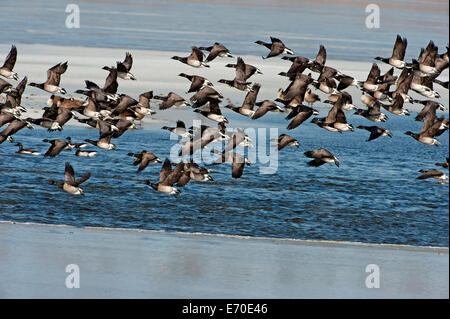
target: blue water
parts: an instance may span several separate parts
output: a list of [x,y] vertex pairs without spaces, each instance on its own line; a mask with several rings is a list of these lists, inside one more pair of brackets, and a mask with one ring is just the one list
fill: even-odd
[[[61,224],[214,233],[283,238],[316,239],[441,246],[449,246],[449,187],[429,180],[417,181],[418,170],[435,168],[434,163],[443,162],[449,153],[448,132],[438,138],[442,144],[438,147],[424,145],[403,134],[407,130],[419,133],[422,123],[414,121],[414,113],[409,117],[399,117],[388,113],[390,119],[382,125],[394,134],[393,138],[384,137],[367,143],[369,132],[360,130],[341,134],[328,132],[308,122],[288,133],[283,114],[270,114],[254,122],[224,109],[231,126],[236,125],[279,128],[278,134],[287,133],[298,139],[302,147],[283,149],[279,154],[278,168],[275,174],[260,174],[259,168],[267,165],[257,163],[245,168],[243,178],[233,180],[229,163],[211,167],[214,181],[205,183],[193,181],[184,188],[179,196],[169,196],[154,191],[142,182],[147,179],[157,182],[161,164],[150,165],[139,175],[127,153],[148,149],[164,160],[175,141],[169,139],[169,133],[158,128],[163,125],[148,125],[141,129],[127,132],[114,142],[119,148],[115,151],[99,150],[96,158],[75,157],[74,152],[64,151],[54,159],[15,154],[17,147],[7,141],[0,145],[0,220]],[[4,44],[38,43],[56,45],[185,51],[192,45],[208,45],[216,41],[222,42],[234,53],[261,56],[268,51],[252,42],[272,35],[279,37],[298,54],[309,57],[316,55],[319,44],[326,44],[329,59],[338,59],[373,62],[373,56],[390,54],[396,33],[408,37],[407,60],[416,57],[419,49],[433,39],[441,49],[448,41],[448,4],[411,1],[379,1],[382,10],[380,30],[364,28],[365,2],[356,2],[340,6],[330,3],[267,1],[252,7],[250,2],[212,2],[208,4],[191,4],[179,2],[140,1],[100,2],[77,1],[81,11],[81,29],[64,28],[66,2],[22,0],[2,3],[2,18],[0,22],[0,40]],[[65,138],[70,135],[75,141],[98,138],[98,130],[67,126],[63,131],[50,133],[41,128],[20,131],[13,137],[26,147],[45,152],[50,145],[41,141],[45,138]],[[86,196],[74,196],[46,183],[51,179],[63,181],[65,161],[72,163],[78,177],[88,171],[93,175],[83,186]],[[322,147],[328,149],[340,159],[341,167],[327,164],[317,168],[308,167],[304,152]],[[355,126],[375,124],[348,112],[348,121]],[[326,116],[326,109],[322,109],[320,116]],[[266,139],[255,143],[269,143]]]
[[254,43],[257,40],[269,41],[270,35],[281,39],[300,56],[314,57],[321,43],[328,49],[328,59],[371,61],[377,55],[390,55],[397,32],[409,40],[406,59],[416,58],[421,47],[425,47],[432,38],[441,49],[448,43],[449,6],[446,2],[390,1],[376,1],[380,8],[380,28],[366,29],[366,6],[374,1],[345,1],[342,5],[331,2],[299,1],[207,1],[196,3],[184,1],[154,1],[134,0],[112,1],[75,1],[80,9],[80,29],[69,29],[64,26],[68,14],[64,10],[70,2],[51,0],[44,1],[24,0],[2,1],[2,17],[0,21],[0,38],[3,43],[38,43],[56,45],[70,45],[129,49],[146,49],[188,52],[192,45],[207,46],[217,41],[223,43],[234,54],[259,56],[267,54],[266,49]]
[[[361,130],[342,134],[328,132],[306,122],[289,134],[298,139],[302,147],[285,148],[279,154],[278,168],[275,174],[260,174],[259,168],[268,165],[256,163],[245,168],[242,179],[232,179],[230,164],[211,166],[214,182],[192,182],[184,188],[179,196],[170,196],[156,192],[142,182],[146,179],[158,181],[161,164],[149,165],[142,173],[137,173],[131,157],[125,154],[145,149],[150,150],[163,159],[169,156],[171,147],[177,141],[169,140],[169,133],[154,126],[127,132],[114,142],[119,149],[115,151],[100,150],[95,158],[75,157],[74,152],[64,151],[54,159],[14,154],[17,148],[7,141],[0,146],[0,169],[2,180],[0,187],[0,220],[62,224],[152,229],[157,230],[213,233],[285,238],[317,239],[422,245],[448,246],[448,204],[449,186],[430,181],[416,181],[420,169],[434,168],[434,162],[442,162],[448,154],[448,132],[439,138],[442,143],[439,147],[423,145],[402,133],[407,130],[419,131],[422,123],[414,121],[412,117],[392,117],[383,125],[394,133],[393,139],[386,137],[367,143],[368,132]],[[44,152],[49,147],[41,139],[72,136],[76,142],[86,138],[97,139],[98,130],[67,126],[63,131],[50,133],[40,128],[19,131],[14,137],[26,146]],[[89,171],[93,175],[83,186],[86,196],[70,195],[47,183],[48,179],[63,180],[65,161],[71,162],[78,177]],[[318,168],[309,167],[303,152],[321,147],[327,148],[341,160],[341,167],[328,163]],[[270,114],[260,120],[257,125],[278,128],[279,133],[286,132],[284,115]],[[349,114],[349,122],[355,125],[371,125],[369,121]],[[225,112],[231,123],[242,119],[239,115]]]

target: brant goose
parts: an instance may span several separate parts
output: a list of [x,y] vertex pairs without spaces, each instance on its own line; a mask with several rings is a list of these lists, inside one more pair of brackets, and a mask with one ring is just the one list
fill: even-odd
[[72,148],[70,144],[70,142],[64,140],[58,139],[48,140],[50,139],[44,139],[43,142],[46,142],[51,144],[51,145],[44,155],[44,157],[54,157],[58,155],[63,149],[67,149],[71,150]]
[[135,166],[139,164],[141,164],[140,165],[137,172],[140,172],[148,166],[148,164],[153,163],[162,163],[162,161],[154,154],[153,153],[146,150],[144,150],[140,153],[129,153],[126,155],[134,157],[137,159],[133,162],[134,167]]
[[65,164],[65,178],[64,183],[59,182],[51,180],[47,184],[54,185],[55,185],[61,188],[65,191],[71,194],[80,195],[84,195],[84,191],[78,186],[80,185],[90,178],[91,174],[89,172],[87,173],[81,178],[77,180],[75,179],[75,175],[73,167],[67,162]]
[[276,103],[270,100],[265,100],[257,103],[255,104],[259,107],[258,108],[250,118],[254,120],[259,118],[265,115],[267,112],[272,111],[278,111],[283,112],[284,110],[279,107]]
[[414,73],[411,68],[404,68],[401,73],[397,80],[396,85],[397,85],[396,90],[389,94],[392,98],[396,98],[397,94],[402,96],[404,101],[412,103],[413,99],[408,95],[408,92],[411,86],[412,81],[414,76]]
[[[136,80],[136,78],[130,71],[131,68],[133,63],[133,59],[130,53],[126,51],[126,55],[125,58],[123,62],[117,61],[116,64],[117,73],[118,77],[119,77],[125,80]],[[106,66],[102,69],[110,71],[112,68]]]
[[317,110],[301,104],[293,108],[291,112],[286,116],[286,120],[294,119],[288,124],[287,128],[289,130],[291,130],[297,127],[313,115],[318,115],[319,113]]
[[244,90],[249,91],[251,90],[250,86],[251,82],[246,82],[245,75],[245,64],[242,58],[238,57],[237,60],[236,72],[235,77],[233,80],[229,80],[221,79],[217,82],[227,84],[231,87],[237,88],[239,90],[246,91]]
[[391,65],[394,67],[401,69],[408,65],[407,64],[404,60],[407,44],[407,39],[403,38],[399,35],[397,35],[392,54],[390,58],[388,58],[376,57],[375,59]]
[[278,73],[278,75],[283,76],[285,76],[289,78],[289,80],[293,81],[298,73],[303,73],[303,72],[308,66],[308,65],[313,62],[306,58],[300,56],[294,57],[289,57],[285,56],[281,58],[284,60],[288,60],[292,62],[291,66],[287,72],[282,72]]
[[202,51],[198,48],[192,45],[191,49],[191,53],[188,57],[184,57],[174,56],[171,59],[177,60],[183,63],[197,68],[202,67],[208,67],[210,66],[203,62],[204,55]]
[[279,89],[277,99],[274,101],[284,103],[285,105],[296,106],[291,103],[295,98],[298,99],[294,102],[298,105],[302,103],[304,99],[309,83],[310,84],[315,80],[308,75],[298,73],[295,78],[284,91],[281,89]]
[[[247,81],[252,75],[257,74],[263,74],[258,68],[252,65],[244,63],[245,67],[245,80]],[[237,64],[226,64],[225,67],[234,68],[238,67],[237,66]]]
[[433,41],[430,41],[426,48],[421,50],[420,55],[418,60],[413,59],[412,66],[414,70],[415,75],[420,77],[431,76],[437,76],[441,73],[436,67],[436,59],[438,55],[438,48]]
[[0,127],[1,127],[6,124],[11,122],[16,119],[19,120],[19,118],[15,113],[15,112],[7,110],[9,109],[8,106],[5,106],[5,108],[2,108],[1,104],[0,106]]
[[23,148],[23,147],[22,143],[16,143],[16,147],[17,145],[19,148],[19,149],[16,153],[32,155],[40,155],[41,153],[31,149],[27,149]]
[[13,44],[12,46],[9,53],[6,58],[3,65],[0,68],[0,75],[8,79],[13,79],[17,81],[18,81],[19,78],[17,73],[12,71],[15,65],[17,57],[17,49]]
[[95,157],[97,153],[97,151],[83,150],[79,149],[83,146],[79,146],[84,144],[78,143],[77,143],[77,145],[75,145],[76,152],[75,153],[76,156],[91,157]]
[[425,106],[422,109],[415,118],[416,121],[423,121],[423,120],[429,111],[430,112],[434,114],[434,116],[436,116],[436,112],[438,109],[442,111],[445,111],[445,106],[440,103],[431,100],[427,100],[425,101],[421,101],[419,102]]
[[166,158],[161,169],[158,183],[151,183],[148,179],[144,183],[150,186],[155,190],[167,194],[179,194],[181,193],[178,189],[173,186],[180,179],[183,174],[184,164],[181,160],[172,171],[171,164],[168,158]]
[[192,107],[196,108],[204,105],[211,99],[215,99],[220,100],[218,99],[223,98],[223,96],[213,88],[208,86],[205,86],[195,93],[189,100],[192,104]]
[[164,101],[158,105],[160,110],[164,110],[169,108],[173,106],[179,107],[184,106],[189,106],[189,102],[188,104],[185,99],[173,92],[170,92],[167,96],[163,96],[159,95],[152,98]]
[[186,93],[196,92],[203,88],[204,87],[209,86],[213,86],[213,85],[210,81],[205,78],[201,76],[195,75],[188,75],[184,73],[180,73],[179,76],[186,78],[191,82],[191,85],[189,89]]
[[446,159],[446,162],[442,163],[435,163],[436,166],[440,166],[444,168],[449,169],[450,158],[448,156]]
[[329,95],[329,99],[324,101],[324,103],[329,103],[334,105],[340,96],[343,98],[343,104],[342,109],[346,111],[357,109],[356,108],[355,104],[354,106],[353,103],[352,97],[349,93],[345,92],[341,92],[343,93],[333,94]]
[[429,98],[439,98],[441,97],[439,93],[433,89],[433,83],[434,83],[432,78],[428,76],[422,77],[414,75],[413,79],[410,85],[410,88],[421,95],[426,97]]
[[60,108],[64,108],[77,111],[83,107],[83,106],[86,102],[72,98],[67,99],[60,96],[52,95],[51,95],[49,99],[47,101],[47,105],[51,106],[54,104]]
[[279,139],[274,139],[274,144],[277,145],[278,151],[279,151],[287,146],[294,146],[298,148],[300,145],[298,141],[294,138],[286,134],[282,134],[277,138]]
[[227,48],[221,44],[217,42],[215,42],[213,46],[207,47],[199,47],[200,50],[208,51],[210,52],[206,59],[206,62],[209,62],[215,59],[217,56],[222,57],[233,57]]
[[308,151],[304,153],[306,157],[313,158],[315,159],[307,163],[310,166],[317,167],[322,165],[326,163],[335,163],[335,165],[339,167],[340,163],[339,159],[327,150],[323,148],[320,148],[320,149]]
[[225,151],[221,152],[215,149],[212,152],[221,156],[214,162],[214,166],[215,165],[223,163],[228,162],[232,163],[232,177],[235,178],[239,178],[242,176],[244,169],[245,165],[250,166],[251,164],[246,157],[240,154],[233,152],[227,152]]
[[342,109],[344,100],[344,96],[340,95],[337,100],[328,114],[326,118],[314,118],[311,122],[316,124],[320,127],[332,132],[337,132],[341,133],[345,131],[355,131],[352,125],[347,123],[346,117]]
[[214,180],[209,174],[211,171],[208,169],[201,167],[197,164],[193,162],[187,162],[184,165],[183,171],[184,170],[186,176],[183,176],[183,180],[180,179],[177,184],[177,186],[182,186],[186,185],[189,180],[191,179],[202,182],[209,181],[214,181]]
[[8,140],[12,142],[13,141],[12,136],[20,130],[26,127],[30,129],[34,129],[31,118],[23,119],[17,119],[17,118],[12,120],[9,124],[4,130],[0,132],[0,143],[1,145],[4,141]]
[[189,133],[186,129],[185,123],[183,121],[179,120],[177,120],[176,124],[178,125],[175,127],[171,127],[163,126],[162,129],[167,130],[181,137],[186,138],[187,136],[187,138],[191,137],[191,133]]
[[362,109],[357,109],[354,114],[355,115],[360,115],[371,121],[376,122],[385,122],[388,120],[388,116],[387,116],[380,111],[381,107],[380,103],[376,101],[375,103],[366,110]]
[[364,129],[370,132],[371,133],[369,138],[366,140],[369,141],[376,139],[381,136],[388,136],[392,138],[392,133],[388,130],[382,127],[378,126],[361,126],[363,125],[356,127],[359,129]]
[[60,87],[59,87],[61,75],[66,72],[68,65],[68,61],[58,64],[47,70],[47,81],[41,84],[31,83],[28,85],[41,89],[50,93],[59,94],[67,94],[66,90]]
[[254,108],[259,91],[261,86],[259,83],[255,83],[254,85],[253,83],[252,89],[246,94],[245,98],[241,107],[237,107],[230,103],[227,105],[225,107],[230,109],[238,113],[248,117],[252,117],[254,114]]
[[95,141],[90,139],[83,140],[94,145],[102,149],[109,150],[115,150],[116,146],[115,145],[111,143],[111,139],[114,132],[119,130],[116,126],[102,120],[98,120],[99,130],[99,136],[100,134],[99,140]]
[[388,105],[381,103],[380,104],[382,107],[391,113],[397,115],[402,116],[406,115],[409,116],[410,114],[408,110],[403,108],[404,102],[404,100],[402,96],[401,95],[397,95],[394,100],[393,104]]
[[410,131],[405,132],[404,134],[411,136],[418,141],[426,145],[433,145],[438,146],[440,143],[433,137],[437,135],[437,131],[438,131],[441,125],[442,124],[438,122],[438,127],[434,126],[436,118],[432,113],[428,112],[423,121],[422,129],[421,129],[420,133],[413,133]]
[[209,99],[207,103],[209,107],[202,109],[195,109],[194,112],[199,113],[204,116],[211,120],[218,122],[223,122],[228,123],[228,121],[226,117],[222,115],[219,105],[219,100],[215,99]]
[[448,176],[441,171],[436,169],[431,169],[429,170],[419,170],[419,172],[423,174],[416,178],[419,179],[426,179],[433,178],[438,180],[441,182],[448,179]]
[[259,40],[254,43],[261,45],[262,45],[269,49],[270,49],[270,53],[265,57],[264,56],[261,58],[265,59],[283,54],[288,54],[293,55],[294,53],[291,49],[287,48],[281,40],[273,37],[270,37],[271,41],[271,43],[267,43]]

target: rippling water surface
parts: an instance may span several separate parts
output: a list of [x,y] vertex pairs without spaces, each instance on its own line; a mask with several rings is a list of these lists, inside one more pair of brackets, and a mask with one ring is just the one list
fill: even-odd
[[[243,178],[232,179],[230,164],[210,166],[214,182],[192,182],[184,188],[178,197],[158,193],[143,183],[145,179],[158,181],[161,164],[149,165],[142,173],[137,173],[132,159],[127,153],[148,149],[163,159],[170,155],[170,148],[177,142],[169,139],[169,133],[160,129],[158,124],[144,125],[142,129],[127,132],[114,142],[119,149],[115,151],[99,150],[95,158],[75,157],[74,152],[64,151],[54,159],[16,154],[17,147],[8,141],[0,145],[0,172],[2,179],[0,186],[0,219],[13,221],[148,229],[174,231],[215,233],[270,237],[337,240],[403,244],[448,246],[448,184],[416,180],[420,169],[435,168],[434,163],[443,161],[448,154],[448,132],[439,138],[442,143],[439,147],[423,145],[402,133],[407,130],[419,131],[422,123],[414,121],[412,117],[392,117],[384,125],[395,134],[392,139],[385,137],[366,143],[369,132],[361,130],[341,134],[328,132],[310,123],[306,123],[289,133],[301,143],[301,148],[285,148],[279,154],[278,170],[273,174],[260,174],[259,168],[268,165],[256,163],[245,168]],[[48,147],[41,139],[72,136],[76,142],[86,138],[97,139],[99,131],[80,127],[65,127],[62,132],[49,132],[41,128],[20,131],[14,137],[26,147],[45,152]],[[86,196],[74,196],[46,183],[51,179],[63,180],[65,161],[71,162],[78,177],[89,171],[93,175],[83,186]],[[327,148],[341,160],[341,167],[328,163],[318,168],[309,167],[303,152],[321,147]],[[283,114],[270,114],[258,121],[258,126],[276,127],[282,133],[286,124]],[[366,119],[348,115],[352,125],[371,125]],[[232,123],[243,118],[239,115],[225,112]]]
[[420,50],[432,38],[440,48],[448,43],[449,6],[447,1],[417,1],[413,0],[397,1],[379,0],[375,2],[380,7],[380,28],[366,28],[366,6],[372,1],[311,1],[270,0],[260,1],[230,1],[224,0],[202,1],[150,1],[142,0],[102,1],[74,1],[80,8],[80,29],[69,29],[64,26],[68,14],[64,10],[70,2],[54,0],[41,1],[27,0],[17,0],[2,2],[2,18],[0,22],[0,37],[4,43],[40,43],[44,44],[116,48],[161,50],[166,51],[189,52],[191,45],[208,46],[218,40],[236,54],[260,56],[266,52],[253,41],[260,40],[269,41],[269,35],[282,39],[290,48],[306,57],[314,57],[320,44],[326,44],[330,59],[373,61],[373,57],[380,55],[391,55],[395,36],[399,33],[409,39],[406,59],[416,58]]

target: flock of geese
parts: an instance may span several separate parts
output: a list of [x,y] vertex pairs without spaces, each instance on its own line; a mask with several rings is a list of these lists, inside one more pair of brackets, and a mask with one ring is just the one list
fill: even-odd
[[[21,118],[21,114],[27,110],[20,103],[27,84],[26,76],[15,87],[3,78],[19,81],[19,75],[13,71],[17,56],[17,48],[13,45],[0,70],[0,95],[4,95],[4,103],[0,103],[0,127],[9,124],[0,133],[0,144],[7,140],[14,142],[13,135],[23,128],[38,125],[52,131],[60,131],[71,118],[100,131],[98,140],[87,139],[77,143],[70,139],[44,139],[50,146],[43,156],[55,157],[65,149],[76,149],[75,156],[96,156],[96,151],[84,150],[89,143],[103,150],[117,149],[111,139],[119,138],[128,130],[136,127],[135,122],[155,113],[150,106],[151,100],[160,100],[159,111],[174,107],[191,106],[195,112],[217,123],[217,127],[204,125],[187,128],[183,121],[178,120],[175,127],[161,127],[187,140],[178,155],[189,158],[173,164],[168,158],[163,161],[150,151],[143,150],[139,153],[128,153],[140,172],[153,163],[163,163],[157,183],[148,180],[144,183],[162,193],[175,194],[192,179],[199,181],[211,181],[210,170],[200,166],[192,160],[193,154],[213,142],[228,141],[223,151],[213,150],[219,156],[215,164],[232,162],[232,178],[238,178],[242,176],[245,165],[251,165],[246,157],[234,151],[237,146],[250,147],[251,138],[241,129],[231,132],[227,131],[228,119],[222,114],[220,105],[223,97],[204,76],[179,73],[180,77],[186,78],[191,83],[187,93],[195,94],[188,100],[173,92],[164,95],[154,95],[152,91],[142,93],[137,100],[126,94],[118,94],[118,79],[138,80],[131,72],[133,61],[132,55],[127,52],[124,61],[102,68],[108,72],[103,88],[94,82],[85,80],[86,88],[73,92],[86,96],[85,100],[64,97],[68,92],[60,86],[61,78],[68,68],[68,62],[59,63],[47,70],[47,80],[42,83],[29,83],[28,85],[45,91],[51,94],[40,118]],[[412,62],[404,62],[407,40],[398,34],[391,57],[375,59],[392,67],[383,75],[378,65],[373,63],[366,80],[360,81],[326,64],[327,52],[322,44],[315,59],[298,56],[279,39],[270,36],[271,42],[255,41],[271,51],[262,59],[271,58],[282,55],[282,59],[292,62],[289,70],[278,75],[289,78],[290,83],[285,90],[280,88],[274,100],[256,101],[261,84],[249,82],[249,78],[256,74],[262,74],[261,70],[238,57],[235,64],[226,64],[226,68],[235,68],[235,79],[221,79],[217,81],[247,93],[241,107],[229,103],[225,107],[253,120],[260,118],[269,112],[287,113],[287,131],[298,127],[312,116],[320,113],[312,106],[321,99],[312,89],[325,93],[329,97],[323,102],[333,105],[326,117],[315,117],[310,121],[320,128],[333,132],[354,131],[354,127],[348,123],[344,111],[355,110],[355,114],[374,122],[385,122],[389,117],[381,109],[398,116],[410,115],[404,103],[420,103],[424,106],[414,120],[423,122],[421,132],[404,132],[422,144],[438,146],[439,142],[436,138],[448,130],[449,118],[437,117],[436,110],[446,110],[442,104],[430,99],[440,99],[439,93],[432,88],[436,84],[449,89],[449,83],[437,79],[444,69],[449,67],[448,45],[445,53],[438,53],[438,47],[431,41]],[[173,56],[172,59],[196,68],[207,67],[215,58],[234,58],[226,47],[217,42],[209,47],[191,47],[191,54],[185,57]],[[72,194],[84,194],[80,185],[91,177],[89,172],[77,180],[71,163],[66,163],[64,181],[49,181],[50,185],[55,185]],[[325,148],[307,151],[303,154],[311,159],[307,165],[315,167],[328,163],[340,164],[339,159]],[[384,136],[393,137],[392,132],[378,125],[356,127],[370,133],[368,142]],[[277,140],[272,141],[279,151],[288,146],[300,146],[299,141],[286,134],[281,134]],[[367,107],[361,110],[353,104],[352,96],[344,90],[351,86],[361,89],[361,102]],[[422,170],[418,179],[435,178],[439,180],[448,179],[447,175],[438,169]],[[41,155],[37,151],[25,148],[17,141],[18,153],[22,154]],[[428,99],[424,100],[415,100],[408,94],[411,89]],[[448,169],[449,161],[448,157],[445,162],[435,164]],[[398,76],[394,74],[395,69],[402,70]],[[318,78],[313,78],[311,72],[318,73]]]

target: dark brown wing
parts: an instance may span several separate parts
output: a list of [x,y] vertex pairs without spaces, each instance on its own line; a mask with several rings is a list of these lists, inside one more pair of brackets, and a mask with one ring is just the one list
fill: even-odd
[[122,63],[128,72],[131,68],[133,63],[133,59],[130,53],[128,52],[126,52],[126,56],[124,61]]
[[245,64],[242,58],[238,57],[237,60],[236,73],[235,78],[234,80],[239,83],[245,83]]
[[397,34],[396,42],[395,42],[392,54],[392,58],[395,59],[397,59],[403,61],[405,54],[407,43],[407,42],[406,38],[402,39],[399,34],[398,36]]
[[322,45],[320,45],[320,48],[318,53],[315,59],[315,62],[322,66],[324,66],[325,65],[327,56],[325,47]]
[[192,51],[188,59],[193,59],[197,60],[201,62],[203,62],[204,55],[202,51],[198,48],[194,46],[192,46],[191,49]]
[[87,180],[91,177],[91,174],[88,172],[86,173],[79,179],[75,181],[75,185],[73,186],[78,186],[85,182]]
[[73,167],[69,164],[71,163],[66,162],[65,165],[65,183],[69,184],[70,185],[75,186],[75,180]]
[[170,160],[167,158],[166,158],[161,169],[160,174],[159,183],[163,183],[164,181],[171,172],[172,172]]
[[117,92],[118,87],[117,76],[117,69],[113,68],[111,68],[107,77],[104,85],[103,90],[105,93],[116,94]]
[[15,65],[17,57],[17,50],[15,46],[13,44],[8,55],[5,60],[5,61],[2,67],[5,68],[10,69],[8,70],[12,71]]

